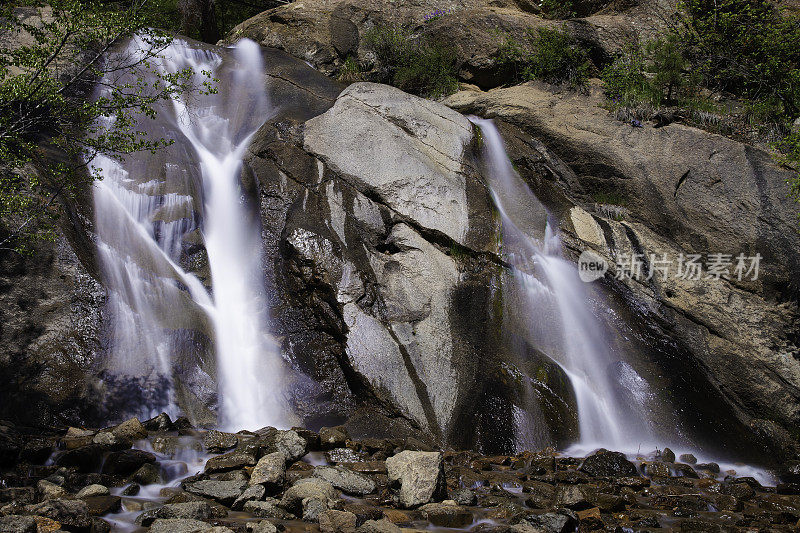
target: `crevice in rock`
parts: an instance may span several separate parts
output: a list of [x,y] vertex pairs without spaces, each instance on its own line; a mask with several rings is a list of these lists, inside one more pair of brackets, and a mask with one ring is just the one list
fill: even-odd
[[676,199],[679,191],[679,189],[690,175],[691,171],[692,170],[687,170],[679,179],[675,187],[674,196]]

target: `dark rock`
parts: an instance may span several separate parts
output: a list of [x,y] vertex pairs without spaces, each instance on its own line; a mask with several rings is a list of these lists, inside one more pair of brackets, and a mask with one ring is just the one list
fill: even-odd
[[102,473],[112,475],[127,476],[132,474],[145,464],[156,462],[156,457],[152,453],[140,450],[131,449],[120,451],[110,453],[103,464]]
[[42,464],[50,458],[54,450],[55,439],[49,438],[31,438],[25,440],[20,453],[20,460],[35,464]]
[[465,488],[455,490],[451,493],[451,497],[457,504],[465,506],[473,506],[477,504],[477,497],[473,491]]
[[800,495],[800,484],[796,483],[779,483],[776,487],[776,491],[778,494],[795,495]]
[[669,463],[674,463],[676,459],[675,453],[669,448],[665,448],[660,454],[660,457],[662,461]]
[[716,463],[713,462],[709,463],[698,464],[694,466],[698,470],[704,470],[716,474],[720,474],[720,466]]
[[576,524],[576,518],[567,514],[559,513],[544,513],[542,514],[529,514],[524,517],[520,523],[526,524],[535,529],[549,533],[566,533],[573,530]]
[[343,508],[344,510],[353,514],[356,516],[356,521],[358,526],[369,520],[381,520],[384,515],[382,509],[373,505],[361,503],[346,503]]
[[37,522],[33,517],[16,515],[12,515],[8,516],[0,517],[0,533],[37,533],[38,529]]
[[589,502],[584,493],[583,486],[577,485],[561,485],[556,488],[553,498],[553,507],[557,508],[564,507],[576,511],[584,510],[593,507],[592,503]]
[[87,507],[88,513],[94,516],[100,516],[119,511],[121,507],[121,499],[119,496],[105,495],[100,496],[92,496],[81,499],[86,503]]
[[463,528],[473,522],[473,516],[470,511],[457,505],[441,503],[429,503],[419,508],[427,519],[435,526],[451,528]]
[[740,500],[749,500],[755,496],[755,491],[751,486],[746,483],[735,482],[731,483],[725,483],[720,486],[720,493],[730,495]]
[[681,463],[674,463],[672,466],[678,476],[681,476],[695,479],[699,477],[695,470],[690,465]]
[[99,470],[103,463],[104,450],[103,446],[96,444],[89,444],[63,453],[56,458],[55,463],[60,466],[77,468],[81,472],[90,472]]
[[136,484],[137,483],[133,483],[129,485],[122,491],[122,495],[127,496],[134,496],[138,494],[140,490],[140,485]]
[[144,463],[131,477],[132,481],[141,485],[147,485],[160,483],[162,482],[160,469],[156,464],[150,463]]
[[681,454],[679,457],[679,461],[687,464],[694,465],[698,462],[697,461],[696,457],[692,454],[688,453],[686,454]]
[[0,502],[12,502],[12,501],[24,504],[34,503],[35,499],[35,491],[33,487],[10,487],[0,489]]
[[800,461],[787,461],[779,472],[779,476],[780,480],[789,483],[800,483]]
[[401,533],[400,528],[391,522],[385,519],[379,520],[371,520],[367,521],[356,529],[356,533]]
[[157,432],[162,432],[171,431],[173,428],[173,423],[168,414],[162,413],[142,423],[143,427],[148,431]]
[[363,457],[352,450],[348,448],[335,448],[324,453],[327,461],[335,464],[342,463],[362,462]]
[[664,462],[643,462],[641,465],[642,470],[645,475],[653,477],[669,477],[671,474],[670,466]]
[[81,500],[51,500],[35,505],[27,506],[26,510],[29,514],[33,514],[45,517],[60,523],[68,530],[75,529],[79,530],[91,528],[92,522],[87,504]]
[[594,477],[606,477],[635,476],[637,472],[636,466],[627,459],[624,454],[617,452],[600,451],[593,455],[585,458],[579,470]]

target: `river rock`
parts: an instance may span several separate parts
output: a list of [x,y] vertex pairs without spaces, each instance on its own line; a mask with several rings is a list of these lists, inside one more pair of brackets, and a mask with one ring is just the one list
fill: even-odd
[[322,503],[328,508],[328,503],[338,498],[339,494],[330,483],[324,480],[316,478],[306,478],[298,481],[284,493],[280,505],[284,508],[296,515],[303,516],[305,508],[309,502],[316,501]]
[[691,453],[687,453],[685,454],[681,454],[678,458],[680,462],[685,463],[690,465],[694,465],[698,462],[697,461],[696,457],[692,454]]
[[68,529],[76,529],[89,528],[92,523],[87,504],[81,500],[62,500],[50,500],[39,504],[27,506],[25,509],[27,513],[46,517],[60,523]]
[[37,533],[38,529],[37,522],[33,517],[16,515],[10,515],[1,517],[0,518],[0,532],[5,533]]
[[350,512],[338,510],[327,510],[319,514],[318,518],[319,522],[319,526],[322,533],[351,533],[356,530],[357,523],[357,519],[356,515]]
[[342,426],[338,426],[334,427],[322,427],[319,432],[320,444],[326,449],[330,449],[344,446],[349,436],[346,429]]
[[424,452],[404,451],[387,459],[386,464],[389,481],[394,487],[394,496],[397,502],[401,507],[410,508],[445,498],[446,492],[442,456],[440,452]]
[[206,450],[212,453],[221,453],[234,447],[239,443],[237,436],[229,433],[225,433],[215,430],[210,430],[203,436],[202,443]]
[[146,421],[142,422],[143,427],[148,431],[157,432],[162,432],[171,431],[173,428],[173,423],[168,414],[162,412],[158,415]]
[[105,496],[110,494],[109,488],[103,485],[96,484],[92,484],[85,487],[76,493],[76,498],[80,499],[82,498],[96,496]]
[[62,498],[67,495],[67,491],[62,487],[56,484],[46,480],[40,480],[37,484],[37,490],[43,499],[48,500]]
[[136,418],[132,418],[112,428],[111,429],[112,434],[118,439],[133,441],[146,438],[149,435],[147,431],[140,421]]
[[379,520],[369,520],[367,521],[356,529],[356,533],[401,533],[401,529],[393,523],[385,519]]
[[249,501],[244,504],[243,508],[244,512],[249,513],[259,518],[272,518],[282,520],[292,520],[296,518],[293,514],[284,509],[279,501],[273,498],[268,498],[264,501]]
[[56,458],[55,463],[60,466],[77,468],[81,472],[86,473],[99,470],[103,463],[103,458],[105,451],[102,445],[96,444],[90,444],[70,450],[67,450]]
[[470,511],[452,503],[429,503],[420,507],[420,510],[427,519],[435,526],[450,528],[462,528],[469,525],[473,522],[473,516]]
[[278,451],[263,456],[259,459],[252,472],[249,481],[250,485],[262,485],[272,493],[280,489],[285,480],[286,466],[287,459],[283,452]]
[[169,504],[163,506],[156,509],[147,510],[136,518],[136,524],[141,526],[148,527],[152,525],[157,519],[186,519],[207,520],[212,518],[212,511],[210,505],[206,502],[197,501],[199,502],[192,502]]
[[186,519],[158,519],[153,522],[148,533],[205,533],[213,528],[207,523],[198,520]]
[[584,472],[594,477],[636,476],[637,472],[636,466],[627,459],[624,454],[617,452],[600,451],[586,458],[580,466],[580,471]]
[[256,485],[252,485],[245,489],[243,493],[235,500],[231,507],[232,510],[242,510],[245,504],[250,501],[262,501],[266,493],[266,489],[263,485],[257,484]]
[[253,466],[256,462],[254,456],[250,454],[238,451],[234,451],[229,453],[213,457],[206,462],[205,469],[205,473],[225,472],[240,469],[247,466]]
[[152,463],[145,463],[131,476],[131,481],[135,482],[141,485],[146,485],[162,483],[160,467]]
[[248,522],[246,525],[247,531],[250,533],[277,533],[277,529],[275,525],[270,522],[266,520],[264,520],[257,522]]
[[226,481],[203,480],[184,484],[184,489],[188,492],[203,497],[212,499],[221,503],[226,506],[230,507],[237,498],[239,498],[247,486],[247,483],[243,481]]
[[86,504],[89,515],[100,516],[110,513],[117,512],[121,509],[121,499],[119,496],[105,495],[99,495],[81,498]]
[[362,496],[372,493],[376,490],[376,484],[372,479],[362,474],[357,473],[342,466],[319,466],[314,468],[313,476],[324,480],[328,482],[338,489],[347,494],[357,496]]

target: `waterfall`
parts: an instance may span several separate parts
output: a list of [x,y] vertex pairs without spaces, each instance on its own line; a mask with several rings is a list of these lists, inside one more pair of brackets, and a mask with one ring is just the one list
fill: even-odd
[[506,154],[503,139],[492,121],[471,117],[482,133],[487,177],[492,196],[501,217],[504,259],[512,266],[509,280],[523,308],[519,314],[524,317],[523,326],[535,347],[555,361],[566,373],[575,392],[581,445],[592,447],[604,446],[617,448],[643,436],[644,421],[638,420],[623,420],[623,410],[610,377],[609,366],[612,362],[603,327],[594,315],[592,303],[574,265],[560,257],[560,242],[546,210],[514,169]]
[[[216,94],[187,94],[161,105],[155,118],[138,117],[138,126],[156,137],[175,141],[165,149],[119,157],[101,154],[90,163],[103,177],[95,183],[94,200],[99,260],[107,292],[110,317],[108,375],[133,380],[135,393],[144,392],[139,400],[141,417],[161,409],[177,415],[178,396],[185,398],[190,388],[201,404],[213,404],[217,394],[219,425],[230,430],[287,424],[287,416],[281,391],[282,363],[279,348],[268,332],[268,303],[262,272],[259,222],[245,204],[239,177],[244,153],[254,133],[270,115],[263,60],[257,43],[241,40],[233,50],[211,50],[175,40],[149,65],[164,76],[190,68],[200,86],[210,72],[218,81]],[[146,44],[133,38],[122,53],[136,56]],[[216,355],[216,376],[206,357]],[[104,80],[107,87],[127,80]]]

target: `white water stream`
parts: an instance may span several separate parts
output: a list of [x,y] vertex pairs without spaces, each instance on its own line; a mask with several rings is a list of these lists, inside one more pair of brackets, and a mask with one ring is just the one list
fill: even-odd
[[500,134],[492,121],[471,117],[472,121],[481,128],[484,144],[484,155],[491,192],[502,219],[504,257],[513,267],[513,282],[520,293],[530,335],[537,348],[557,362],[568,376],[576,396],[581,445],[616,447],[643,436],[631,434],[632,428],[646,427],[641,421],[623,423],[621,408],[609,376],[608,367],[611,362],[602,326],[598,322],[575,266],[561,257],[559,239],[548,223],[546,211],[511,165]]
[[[163,75],[191,68],[198,86],[208,79],[204,71],[218,78],[216,94],[192,94],[168,102],[154,120],[140,120],[155,136],[175,139],[173,145],[155,154],[147,152],[127,156],[124,160],[103,156],[92,161],[104,178],[96,183],[94,199],[99,257],[106,286],[109,290],[109,311],[114,320],[110,337],[110,373],[134,378],[142,390],[167,391],[141,402],[150,413],[161,410],[177,415],[175,371],[210,385],[218,382],[219,426],[229,430],[286,425],[287,413],[281,389],[282,367],[280,351],[268,331],[268,304],[263,282],[259,225],[245,205],[239,179],[243,156],[254,132],[265,122],[271,111],[265,89],[264,65],[258,44],[244,39],[232,50],[220,54],[176,40],[151,63]],[[184,250],[204,244],[207,261],[206,285],[181,262]],[[210,340],[205,343],[216,356],[216,380],[198,363],[203,354],[188,357],[199,336]],[[135,38],[124,53],[135,55],[144,44]]]

